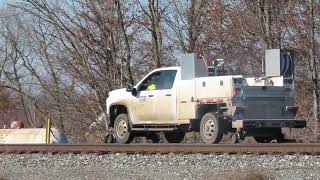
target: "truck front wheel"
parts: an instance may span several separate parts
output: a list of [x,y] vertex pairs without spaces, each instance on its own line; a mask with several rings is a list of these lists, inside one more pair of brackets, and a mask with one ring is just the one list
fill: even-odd
[[129,119],[127,114],[123,113],[124,114],[119,114],[116,118],[114,124],[114,133],[116,141],[120,144],[123,144],[130,143],[132,139],[131,131],[129,123]]
[[206,113],[202,118],[200,124],[200,135],[203,141],[207,144],[219,143],[221,141],[223,134],[222,124],[220,120],[218,119],[214,113]]

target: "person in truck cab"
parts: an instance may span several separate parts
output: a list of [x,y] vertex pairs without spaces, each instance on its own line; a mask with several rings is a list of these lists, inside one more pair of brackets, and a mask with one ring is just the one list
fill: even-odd
[[148,83],[147,89],[148,91],[157,90],[157,83],[158,85],[160,75],[154,75],[156,76],[152,76]]
[[155,84],[150,84],[147,88],[148,91],[156,90],[157,88]]

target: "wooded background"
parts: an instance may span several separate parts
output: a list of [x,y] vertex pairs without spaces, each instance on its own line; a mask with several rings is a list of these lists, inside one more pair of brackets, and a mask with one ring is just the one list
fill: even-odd
[[0,18],[0,128],[11,123],[12,118],[16,117],[23,121],[26,127],[42,127],[46,117],[50,115],[55,126],[65,130],[72,142],[84,142],[84,133],[100,113],[105,113],[105,102],[109,91],[123,87],[128,79],[134,79],[135,82],[152,69],[176,64],[175,56],[179,53],[208,52],[213,59],[222,58],[235,69],[235,73],[247,76],[261,76],[261,64],[264,57],[264,50],[270,48],[286,48],[294,50],[296,67],[295,78],[296,104],[300,106],[299,117],[307,120],[308,128],[297,132],[296,137],[314,141],[318,139],[319,103],[319,86],[320,0],[254,0],[250,1],[242,0],[109,0],[25,0],[1,6]]

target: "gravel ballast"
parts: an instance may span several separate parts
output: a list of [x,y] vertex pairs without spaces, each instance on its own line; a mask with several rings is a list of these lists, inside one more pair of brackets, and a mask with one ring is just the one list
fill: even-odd
[[0,178],[11,179],[94,179],[242,179],[320,179],[320,156],[302,155],[226,155],[228,154],[216,155],[212,154],[208,155],[199,154],[181,155],[170,154],[164,155],[143,155],[137,154],[133,155],[119,154],[98,155],[94,154],[87,154],[83,155],[77,154],[51,155],[47,154],[0,154]]

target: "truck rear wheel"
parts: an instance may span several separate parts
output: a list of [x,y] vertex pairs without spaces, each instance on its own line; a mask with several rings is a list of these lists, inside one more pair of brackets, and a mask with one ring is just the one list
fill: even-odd
[[132,139],[131,131],[129,123],[129,119],[127,114],[123,113],[124,114],[119,114],[116,118],[114,124],[114,133],[116,141],[120,144],[123,144],[130,143]]
[[182,142],[185,136],[185,132],[180,130],[174,130],[172,131],[167,131],[163,132],[164,136],[164,142],[167,143],[178,143]]
[[214,113],[206,113],[202,118],[200,124],[200,135],[203,141],[207,144],[219,143],[221,141],[223,134],[222,124],[220,120],[218,119]]

